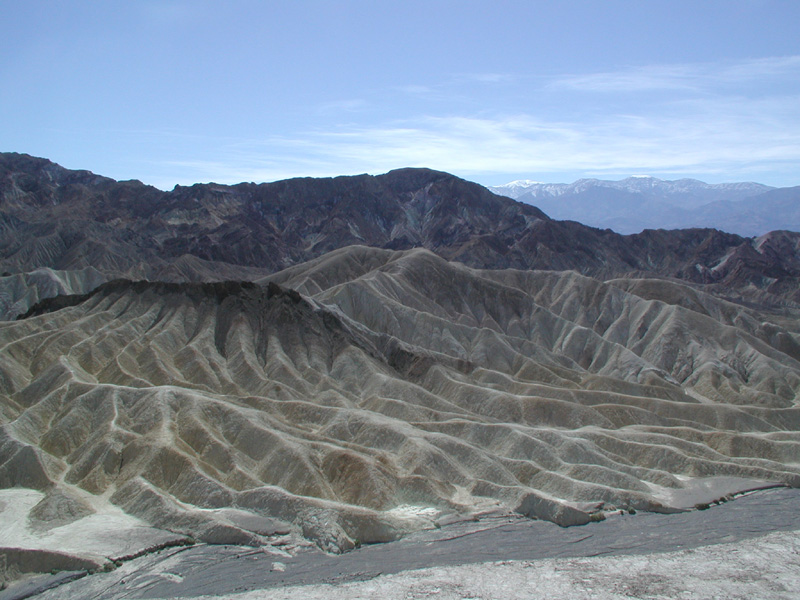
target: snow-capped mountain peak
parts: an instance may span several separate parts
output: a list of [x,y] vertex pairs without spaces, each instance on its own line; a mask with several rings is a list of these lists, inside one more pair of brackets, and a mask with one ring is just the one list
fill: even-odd
[[568,184],[561,183],[549,184],[520,180],[501,186],[488,188],[493,192],[536,206],[554,219],[575,220],[597,227],[610,228],[622,233],[636,233],[645,229],[701,227],[712,227],[743,235],[757,235],[773,229],[787,229],[798,230],[796,210],[787,208],[800,193],[800,188],[785,188],[786,192],[753,182],[710,184],[694,179],[663,180],[649,175],[635,175],[616,181],[587,178]]
[[522,180],[517,180],[504,184],[498,186],[490,187],[491,190],[498,194],[512,197],[516,197],[515,194],[522,193],[534,186],[541,185],[545,185],[541,182],[527,179]]
[[750,182],[710,184],[694,179],[664,180],[648,175],[636,175],[617,181],[590,178],[580,179],[570,184],[556,183],[544,183],[528,180],[518,180],[500,186],[488,187],[493,192],[517,199],[524,195],[531,198],[553,197],[569,194],[583,193],[593,188],[609,188],[630,193],[644,193],[664,198],[677,197],[684,198],[702,196],[712,196],[705,201],[717,200],[719,196],[731,194],[739,199],[768,191],[773,188],[761,184]]

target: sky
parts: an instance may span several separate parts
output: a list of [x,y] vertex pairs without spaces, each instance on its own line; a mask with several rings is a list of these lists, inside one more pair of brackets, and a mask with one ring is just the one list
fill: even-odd
[[668,179],[691,177],[708,182],[755,181],[776,186],[800,186],[800,4],[797,0],[480,1],[296,0],[268,1],[0,0],[0,150],[46,157],[70,169],[86,169],[116,179],[138,179],[162,189],[198,182],[271,181],[293,177],[381,173],[404,166],[436,168],[490,186],[518,179],[568,183],[585,176],[611,180],[642,174]]

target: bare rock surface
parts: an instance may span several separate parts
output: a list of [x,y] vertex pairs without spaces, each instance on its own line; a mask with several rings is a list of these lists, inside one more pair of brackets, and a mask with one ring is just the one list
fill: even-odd
[[157,548],[188,543],[187,538],[163,530],[154,528],[99,499],[79,490],[75,491],[51,486],[48,493],[27,489],[15,488],[0,490],[0,581],[3,585],[32,574],[52,572],[91,571],[113,567],[114,562]]
[[119,182],[24,155],[0,156],[0,310],[8,320],[0,321],[0,492],[20,496],[0,511],[9,537],[6,574],[97,565],[180,540],[271,548],[302,548],[311,543],[330,554],[396,539],[490,510],[577,526],[617,509],[677,513],[746,490],[800,485],[800,291],[800,234],[778,231],[750,239],[713,230],[648,231],[630,237],[551,219],[541,212],[444,173],[408,168],[381,175],[224,186],[205,184],[163,192],[134,181]]
[[[750,494],[707,510],[676,514],[610,515],[606,521],[566,530],[551,523],[498,514],[443,525],[440,529],[413,534],[397,542],[361,548],[340,556],[330,556],[313,549],[292,553],[269,550],[203,546],[168,550],[129,561],[111,573],[97,574],[35,596],[67,600],[90,597],[106,600],[126,598],[397,598],[529,598],[533,595],[560,598],[686,597],[691,598],[731,597],[794,598],[800,589],[797,567],[800,557],[800,492],[783,489]],[[19,592],[53,584],[42,578],[0,593],[1,600],[19,597]]]
[[536,207],[494,194],[479,185],[430,169],[399,169],[383,175],[324,178],[301,178],[262,184],[242,183],[237,185],[199,184],[164,192],[135,181],[116,181],[85,171],[70,171],[44,159],[13,153],[0,153],[0,274],[23,275],[42,268],[70,272],[92,268],[109,280],[117,278],[180,281],[252,280],[354,244],[397,250],[421,247],[476,268],[572,270],[603,280],[618,277],[671,278],[712,288],[717,293],[736,300],[771,306],[800,304],[800,232],[772,231],[754,239],[712,229],[646,230],[636,235],[623,235],[569,221],[555,221]]
[[32,306],[43,299],[61,295],[74,295],[85,294],[105,282],[107,278],[91,266],[81,270],[69,271],[57,271],[47,268],[41,268],[28,273],[21,273],[0,277],[0,320],[11,320],[24,313]]
[[436,526],[437,520],[494,509],[573,526],[588,522],[597,513],[623,509],[672,513],[746,490],[800,483],[800,411],[796,406],[800,377],[797,320],[726,302],[697,290],[681,303],[672,283],[601,281],[572,272],[474,270],[420,249],[399,252],[353,246],[254,283],[167,283],[113,281],[84,296],[62,297],[35,305],[25,319],[0,324],[2,423],[0,427],[0,483],[5,488],[24,486],[48,498],[29,517],[40,536],[117,511],[156,529],[208,543],[273,546],[310,540],[327,552],[341,552],[362,544],[391,541]]

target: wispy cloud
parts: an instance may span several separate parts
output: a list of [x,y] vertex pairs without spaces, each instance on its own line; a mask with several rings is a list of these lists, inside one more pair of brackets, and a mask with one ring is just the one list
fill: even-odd
[[568,90],[590,92],[606,92],[610,93],[650,91],[657,90],[690,90],[697,89],[699,81],[699,74],[696,67],[675,65],[671,66],[658,65],[647,67],[636,67],[618,71],[588,74],[560,76],[545,86],[552,90]]
[[324,103],[318,107],[318,112],[325,114],[330,114],[354,112],[362,111],[370,105],[365,99],[357,98],[353,98],[351,99],[347,99]]
[[460,73],[433,84],[408,84],[396,86],[396,90],[404,94],[422,98],[447,100],[455,95],[461,95],[477,88],[493,87],[504,84],[511,84],[519,80],[518,76],[508,73],[497,73],[485,72],[483,73]]
[[609,72],[560,76],[553,79],[547,86],[551,90],[566,90],[615,93],[667,90],[699,91],[709,89],[721,84],[732,85],[743,85],[754,81],[790,75],[800,76],[800,56],[763,58],[736,62],[636,66]]
[[[173,163],[178,166],[202,170],[210,178],[224,183],[246,180],[263,181],[302,175],[326,176],[364,172],[377,173],[404,166],[425,166],[472,177],[495,173],[620,172],[732,174],[749,171],[767,164],[792,168],[800,163],[800,108],[800,97],[709,105],[697,102],[682,113],[661,116],[615,115],[591,124],[565,121],[543,121],[524,114],[493,118],[431,117],[379,127],[356,127],[335,131],[311,131],[293,136],[223,145],[218,163]],[[794,126],[786,127],[791,118]]]
[[800,56],[792,55],[793,56],[770,57],[725,64],[719,69],[709,69],[715,73],[714,77],[720,81],[726,81],[744,83],[756,80],[764,80],[775,77],[796,76],[800,73]]
[[434,92],[436,88],[430,86],[414,84],[408,84],[406,85],[397,86],[397,90],[405,94],[419,96],[425,96],[430,94]]
[[[324,176],[369,172],[378,173],[405,166],[425,166],[480,180],[487,176],[529,174],[587,173],[592,175],[649,173],[654,175],[705,174],[731,180],[754,177],[753,173],[770,173],[787,181],[783,185],[797,185],[800,147],[800,57],[792,56],[721,64],[659,65],[608,73],[554,78],[548,88],[558,101],[556,110],[501,110],[480,107],[457,113],[457,102],[444,103],[450,114],[435,114],[443,103],[420,103],[417,108],[429,114],[371,122],[359,122],[304,129],[260,139],[218,140],[215,159],[171,162],[185,182],[215,180],[221,182],[266,181],[301,175]],[[586,92],[618,93],[613,104],[582,101]],[[617,101],[628,92],[664,91],[646,101]],[[406,93],[422,95],[450,93],[442,87],[407,87]],[[360,109],[360,101],[344,101],[336,110]],[[779,85],[758,85],[772,77]],[[491,84],[492,75],[476,76],[476,80],[484,79]],[[455,98],[464,90],[453,90]]]

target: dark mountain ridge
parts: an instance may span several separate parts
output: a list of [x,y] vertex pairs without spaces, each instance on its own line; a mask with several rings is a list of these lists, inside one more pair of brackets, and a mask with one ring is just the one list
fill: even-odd
[[69,171],[47,160],[18,154],[0,154],[0,269],[7,273],[26,273],[42,267],[70,271],[92,267],[112,278],[173,280],[254,279],[340,248],[356,244],[396,250],[422,247],[472,267],[571,270],[603,279],[643,274],[714,286],[723,295],[771,305],[800,301],[798,233],[776,232],[754,239],[709,229],[653,230],[625,236],[567,221],[555,221],[535,207],[494,194],[483,187],[448,174],[427,169],[401,169],[377,176],[364,175],[328,178],[299,178],[271,183],[197,184],[164,192],[136,181],[119,182],[84,171]]

